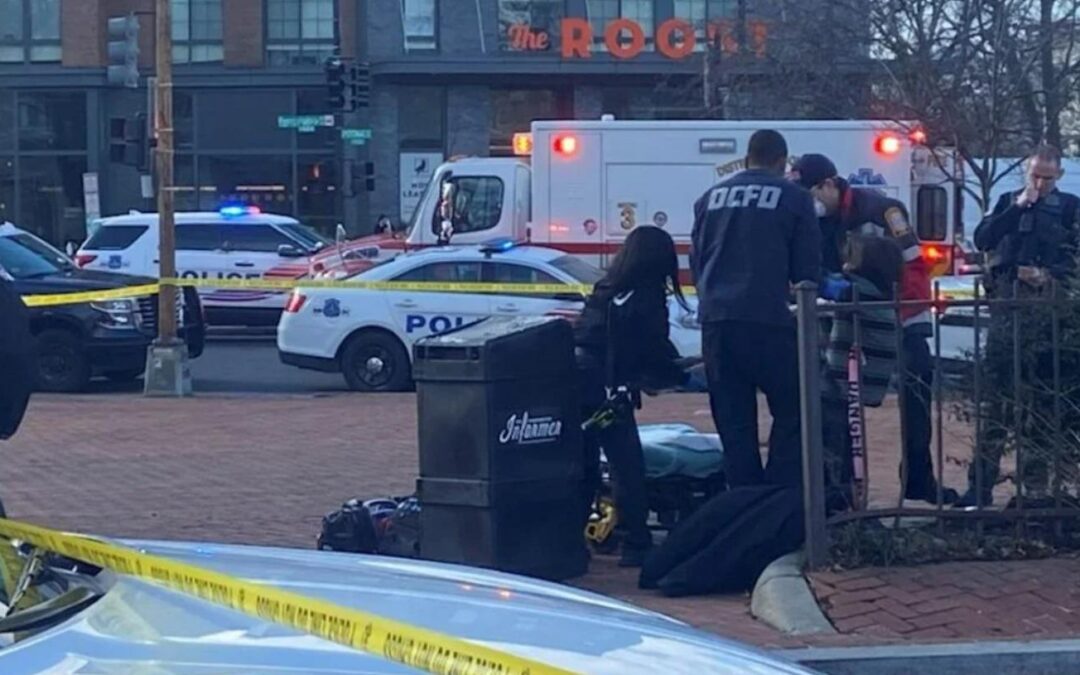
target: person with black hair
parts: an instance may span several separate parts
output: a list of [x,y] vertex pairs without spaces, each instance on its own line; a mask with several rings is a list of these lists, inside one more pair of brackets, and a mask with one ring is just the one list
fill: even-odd
[[678,283],[678,259],[672,237],[659,227],[644,225],[632,230],[602,279],[596,284],[574,329],[585,427],[585,488],[583,514],[587,517],[600,484],[600,447],[604,450],[613,478],[618,521],[624,533],[620,566],[639,567],[653,544],[647,524],[648,512],[644,459],[634,412],[641,404],[640,392],[664,389],[685,384],[689,377],[669,336],[668,296],[673,295],[682,307],[689,309]]
[[[691,261],[699,302],[698,312],[703,328],[702,345],[713,417],[724,447],[726,478],[732,487],[767,483],[794,487],[802,484],[798,362],[795,321],[789,306],[792,284],[802,281],[818,281],[820,270],[820,232],[810,194],[785,179],[788,151],[784,137],[774,130],[759,130],[750,137],[745,170],[709,189],[694,205]],[[757,389],[765,393],[773,419],[767,465],[763,468],[758,444]]]

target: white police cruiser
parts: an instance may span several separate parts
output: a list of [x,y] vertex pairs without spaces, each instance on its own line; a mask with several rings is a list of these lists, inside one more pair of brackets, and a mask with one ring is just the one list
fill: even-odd
[[[554,293],[547,295],[503,293],[473,293],[334,288],[300,288],[294,289],[278,324],[278,349],[282,362],[299,367],[330,372],[342,372],[350,388],[360,391],[399,391],[411,385],[411,347],[417,340],[492,315],[561,315],[572,318],[580,313],[585,301],[579,292]],[[412,282],[594,285],[602,276],[600,270],[576,257],[554,249],[527,245],[518,246],[509,240],[496,240],[480,246],[444,246],[400,255],[354,276],[350,280]],[[682,356],[700,356],[700,331],[695,315],[670,302],[671,338]]]
[[[331,242],[291,217],[262,213],[257,207],[246,205],[226,205],[216,212],[180,212],[176,214],[176,266],[179,277],[197,279],[257,279],[284,262],[306,264],[309,257]],[[153,277],[159,274],[159,240],[158,215],[154,213],[133,213],[102,219],[75,256],[76,263],[84,269]],[[210,324],[276,325],[287,297],[284,292],[270,289],[249,290],[230,288],[199,287],[200,295]]]

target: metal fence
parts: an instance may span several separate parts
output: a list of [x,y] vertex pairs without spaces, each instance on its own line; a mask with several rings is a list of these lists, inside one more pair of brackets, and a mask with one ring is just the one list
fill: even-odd
[[[935,283],[931,308],[933,317],[931,406],[932,431],[931,452],[938,491],[935,504],[915,508],[903,504],[907,475],[906,438],[910,431],[904,421],[905,358],[900,307],[928,304],[911,301],[820,303],[816,284],[804,283],[796,287],[807,557],[811,568],[820,568],[828,561],[830,528],[844,523],[883,518],[933,517],[940,524],[966,520],[977,533],[990,521],[1015,524],[1017,536],[1026,537],[1031,522],[1050,523],[1049,531],[1060,536],[1066,519],[1080,517],[1080,348],[1080,297],[1054,280],[1037,287],[1018,281],[987,296],[981,276],[958,285]],[[892,394],[898,399],[901,431],[897,448],[870,448],[863,404],[858,392],[849,399],[848,420],[854,454],[851,508],[826,513],[826,464],[842,450],[825,448],[822,419],[823,353],[822,319],[847,316],[854,326],[854,351],[861,355],[863,344],[861,325],[870,310],[891,309],[895,321],[897,360]],[[969,508],[954,508],[944,502],[945,437],[961,426],[972,431],[968,469],[978,501]],[[874,452],[895,452],[900,466],[899,496],[894,503],[868,503],[869,481],[866,458]],[[1005,509],[992,506],[981,500],[1001,482],[994,474],[1003,457],[1015,466],[1011,478],[1014,486]],[[969,486],[955,485],[962,494]]]

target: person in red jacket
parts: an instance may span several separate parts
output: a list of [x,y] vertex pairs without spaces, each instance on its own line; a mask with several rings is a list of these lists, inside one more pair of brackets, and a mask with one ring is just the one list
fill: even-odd
[[[907,432],[905,452],[908,473],[904,491],[905,498],[937,503],[938,487],[934,475],[930,449],[932,432],[931,391],[933,368],[928,340],[933,335],[930,308],[931,289],[929,269],[922,256],[920,245],[903,204],[875,190],[854,188],[838,175],[836,167],[830,159],[821,154],[806,154],[793,165],[792,178],[814,196],[822,230],[822,253],[823,277],[842,271],[841,254],[849,233],[892,237],[901,248],[905,262],[900,287],[901,301],[926,301],[926,304],[905,304],[899,309],[903,328],[903,364],[902,389],[904,416],[902,422]],[[945,503],[954,503],[959,497],[955,490],[947,488],[942,491]]]

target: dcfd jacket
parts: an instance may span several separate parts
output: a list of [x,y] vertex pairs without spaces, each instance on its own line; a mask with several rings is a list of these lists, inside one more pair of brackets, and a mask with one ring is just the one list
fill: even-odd
[[748,169],[723,181],[706,192],[695,204],[690,263],[698,293],[698,312],[702,322],[731,320],[794,327],[794,320],[789,308],[790,284],[802,281],[819,281],[821,235],[810,194],[792,182],[764,170]]
[[1044,268],[1057,280],[1065,280],[1074,270],[1078,235],[1080,231],[1080,197],[1055,190],[1027,208],[1021,208],[1015,204],[1020,192],[1012,192],[1001,196],[992,212],[981,221],[974,233],[975,244],[980,251],[990,251],[990,276],[995,290],[1004,292],[1014,279],[1019,266],[1032,266]]
[[[579,364],[594,379],[599,378],[598,385],[626,386],[635,391],[645,388],[660,389],[685,383],[688,375],[676,364],[679,354],[669,338],[669,317],[665,289],[656,285],[622,291],[618,291],[601,280],[588,298],[582,314],[575,325],[575,341],[578,348]],[[611,384],[606,382],[610,349],[613,369]]]
[[926,304],[905,304],[900,306],[900,317],[906,333],[928,337],[932,335],[932,319],[929,302],[932,296],[929,269],[923,258],[918,239],[911,226],[909,216],[903,204],[874,190],[848,187],[841,197],[840,217],[841,229],[846,232],[875,236],[891,236],[901,249],[905,263],[900,286],[900,300],[905,301],[926,301]]

